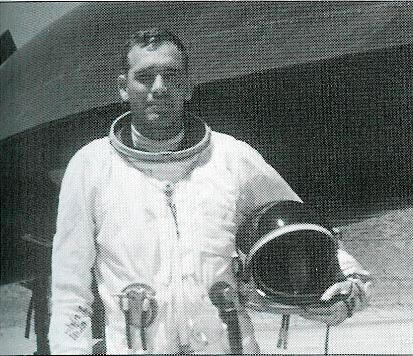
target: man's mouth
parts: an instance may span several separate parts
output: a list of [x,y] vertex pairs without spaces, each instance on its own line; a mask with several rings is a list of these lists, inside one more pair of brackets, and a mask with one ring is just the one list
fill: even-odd
[[153,104],[149,104],[146,109],[149,112],[153,112],[166,111],[167,109],[167,105],[163,103],[155,103]]

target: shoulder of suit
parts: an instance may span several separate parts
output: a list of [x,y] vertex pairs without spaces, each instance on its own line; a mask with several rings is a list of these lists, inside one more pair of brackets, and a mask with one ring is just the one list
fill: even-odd
[[89,158],[97,159],[100,157],[104,156],[110,152],[111,150],[111,146],[110,141],[108,137],[104,137],[102,138],[96,139],[85,145],[79,149],[78,153],[85,157],[86,158],[91,157]]
[[111,147],[110,142],[108,137],[105,137],[94,140],[80,148],[74,155],[71,160],[71,165],[77,167],[80,165],[91,168],[97,166],[95,165],[101,166],[108,162],[108,158],[111,153]]
[[254,152],[258,152],[254,148],[244,141],[237,139],[230,135],[214,131],[212,131],[211,135],[211,139],[214,146],[219,149],[225,150],[225,153],[232,155],[243,156],[247,155],[248,156]]

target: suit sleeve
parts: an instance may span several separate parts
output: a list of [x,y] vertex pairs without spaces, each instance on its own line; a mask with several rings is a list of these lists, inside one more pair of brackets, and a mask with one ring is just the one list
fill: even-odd
[[365,309],[369,304],[371,299],[372,291],[372,282],[370,272],[364,269],[361,265],[355,258],[340,247],[337,254],[338,259],[340,267],[344,275],[349,279],[353,281],[353,288],[352,292],[354,299],[354,311],[359,311]]
[[92,210],[92,196],[89,189],[90,181],[86,169],[87,165],[83,152],[79,151],[72,159],[67,168],[63,179],[60,193],[56,231],[53,242],[51,292],[51,319],[49,333],[50,348],[52,354],[92,354],[92,338],[91,321],[93,294],[91,290],[92,274],[91,270],[95,261],[94,222]]

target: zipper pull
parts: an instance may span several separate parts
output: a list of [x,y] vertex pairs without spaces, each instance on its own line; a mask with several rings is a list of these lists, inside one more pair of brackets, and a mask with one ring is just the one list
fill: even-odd
[[174,186],[172,183],[167,183],[165,187],[164,188],[164,193],[166,197],[167,203],[171,209],[172,213],[174,217],[175,223],[177,223],[176,218],[176,206],[174,200],[173,202]]
[[176,205],[173,200],[174,187],[172,183],[167,183],[165,187],[164,186],[164,191],[166,198],[168,204],[171,210],[173,217],[176,229],[177,238],[179,239],[180,238],[180,234],[178,226]]
[[170,207],[173,208],[174,205],[173,200],[174,187],[173,186],[171,183],[167,183],[164,188],[164,193],[166,197],[167,202]]

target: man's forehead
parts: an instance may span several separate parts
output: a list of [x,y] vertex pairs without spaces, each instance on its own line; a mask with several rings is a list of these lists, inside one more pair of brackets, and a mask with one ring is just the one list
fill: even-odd
[[183,68],[183,56],[181,52],[174,43],[167,41],[160,43],[150,43],[148,46],[142,47],[138,45],[134,45],[130,50],[128,54],[128,60],[131,69],[137,70],[149,67],[160,67],[165,65],[177,68]]

